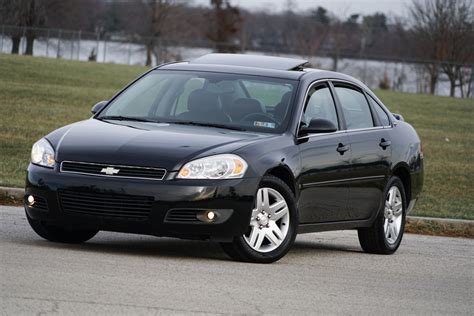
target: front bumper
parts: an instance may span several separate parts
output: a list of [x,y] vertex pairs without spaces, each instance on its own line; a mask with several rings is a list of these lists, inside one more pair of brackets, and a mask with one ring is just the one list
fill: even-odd
[[[249,178],[225,180],[152,180],[116,178],[64,173],[60,173],[58,169],[49,169],[30,164],[27,173],[25,196],[25,207],[26,211],[31,218],[64,227],[75,228],[83,228],[112,231],[196,239],[229,240],[246,232],[248,228],[255,195],[260,179],[256,178]],[[143,218],[133,218],[71,212],[64,210],[61,192],[65,191],[99,195],[103,194],[140,197],[147,197],[151,200],[150,214]],[[167,212],[174,209],[183,210],[224,210],[228,216],[222,220],[218,220],[212,223],[203,221],[171,222],[165,219]],[[29,194],[44,200],[46,207],[29,206],[26,199]]]

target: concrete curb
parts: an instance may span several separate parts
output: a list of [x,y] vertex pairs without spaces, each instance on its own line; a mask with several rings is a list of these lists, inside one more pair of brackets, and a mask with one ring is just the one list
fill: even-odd
[[[454,230],[473,231],[474,229],[474,220],[449,219],[445,218],[433,218],[427,217],[407,216],[407,225],[412,227],[416,226],[431,227],[435,226],[439,228],[437,229],[448,231]],[[21,201],[23,200],[24,193],[24,189],[20,188],[0,187],[0,197],[6,197],[12,200]]]
[[1,187],[0,187],[0,197],[7,197],[14,200],[18,200],[22,201],[23,199],[24,193],[24,189],[22,188]]
[[407,221],[405,227],[405,231],[409,233],[422,234],[440,236],[463,237],[474,238],[474,221],[472,220],[449,219],[441,218],[428,218],[424,217],[408,216]]
[[425,221],[437,222],[441,224],[449,225],[456,224],[460,224],[464,225],[473,226],[474,224],[474,220],[455,219],[445,218],[437,218],[427,217],[411,216],[407,216],[409,222],[427,222]]

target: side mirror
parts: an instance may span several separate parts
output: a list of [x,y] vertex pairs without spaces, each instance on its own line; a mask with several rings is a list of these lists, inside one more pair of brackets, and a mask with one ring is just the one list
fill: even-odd
[[330,121],[325,119],[312,119],[309,124],[309,126],[304,126],[300,128],[299,134],[302,135],[320,133],[331,133],[337,131],[337,127]]
[[404,121],[404,119],[402,115],[401,114],[393,113],[391,114],[399,121]]
[[103,109],[108,102],[109,101],[101,101],[97,103],[92,107],[91,112],[94,115],[98,112]]

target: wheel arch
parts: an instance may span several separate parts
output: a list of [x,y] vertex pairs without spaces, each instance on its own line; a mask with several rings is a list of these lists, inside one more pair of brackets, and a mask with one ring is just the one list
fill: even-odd
[[397,176],[402,181],[404,188],[406,197],[406,201],[407,205],[410,203],[411,199],[412,192],[411,191],[411,177],[409,169],[409,167],[401,163],[400,163],[393,169],[392,174],[393,176]]
[[298,193],[296,189],[296,181],[294,176],[292,172],[288,166],[284,165],[280,165],[267,170],[266,175],[271,175],[276,177],[280,179],[287,184],[290,189],[297,198],[298,194]]

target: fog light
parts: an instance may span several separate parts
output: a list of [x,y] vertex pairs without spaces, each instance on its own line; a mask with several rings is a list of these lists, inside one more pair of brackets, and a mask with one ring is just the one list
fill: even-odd
[[213,211],[208,211],[206,215],[207,219],[211,221],[215,219],[216,215]]
[[31,195],[29,195],[27,199],[29,206],[32,206],[35,202],[35,200],[33,196]]

